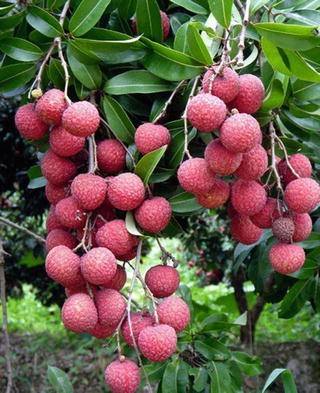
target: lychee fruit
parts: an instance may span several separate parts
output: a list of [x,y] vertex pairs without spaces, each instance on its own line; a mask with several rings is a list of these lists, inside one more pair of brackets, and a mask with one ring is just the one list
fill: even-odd
[[61,224],[67,228],[74,229],[81,228],[84,226],[86,219],[86,214],[73,197],[67,197],[58,202],[56,206],[55,211],[57,217]]
[[163,146],[170,144],[171,136],[169,130],[165,127],[161,125],[157,125],[152,123],[144,123],[137,128],[135,134],[135,143],[137,148],[140,153],[144,155]]
[[236,171],[235,170],[235,175],[245,180],[255,180],[260,179],[263,174],[267,171],[268,165],[268,156],[266,151],[259,143],[249,151],[243,154],[243,157],[240,165]]
[[[294,170],[300,177],[305,178],[311,177],[312,173],[312,168],[309,158],[304,155],[300,153],[290,155],[289,160],[290,164]],[[288,165],[286,160],[282,159],[278,164],[278,170],[284,184],[288,184],[289,183],[297,178],[292,172]]]
[[[143,329],[154,324],[154,319],[149,313],[145,312],[135,312],[130,314],[131,329],[130,329],[128,317],[125,320],[122,325],[121,330],[122,335],[127,344],[134,347],[134,341],[137,345],[139,335]],[[133,342],[133,337],[135,338]]]
[[63,185],[67,183],[71,179],[75,176],[77,168],[75,164],[70,160],[59,156],[49,149],[42,158],[41,163],[41,170],[44,177],[51,183],[55,185]]
[[244,215],[251,216],[256,214],[262,210],[265,205],[267,201],[267,195],[264,187],[255,181],[248,181],[240,179],[233,184],[231,191],[231,201],[233,206],[239,214]]
[[85,283],[84,285],[77,287],[65,287],[65,291],[66,297],[69,297],[73,295],[78,293],[82,293],[89,294],[88,291],[87,285]]
[[37,114],[34,109],[34,105],[30,103],[20,107],[17,111],[15,115],[15,124],[21,136],[28,140],[39,140],[43,138],[48,130],[48,126],[41,120]]
[[154,296],[158,298],[166,297],[171,295],[178,289],[180,281],[179,273],[174,267],[162,265],[158,265],[153,267],[148,270],[145,276],[145,282],[148,287]]
[[62,116],[67,107],[67,104],[65,100],[64,92],[57,89],[51,89],[46,92],[39,100],[36,105],[35,110],[36,112],[43,122],[49,125],[59,125],[61,122]]
[[113,289],[119,291],[123,288],[126,282],[127,278],[127,276],[125,268],[119,265],[117,265],[116,273],[108,283],[104,284],[103,285],[104,288],[108,288]]
[[138,338],[138,346],[143,356],[149,360],[153,362],[160,362],[165,360],[172,356],[176,350],[177,340],[177,336],[175,330],[171,326],[163,324],[153,326],[149,326],[143,329],[140,334]]
[[228,183],[218,178],[214,179],[214,185],[208,193],[197,195],[197,202],[202,206],[209,209],[213,209],[221,206],[226,203],[229,198],[230,192],[230,187]]
[[95,327],[98,322],[98,316],[96,307],[93,301],[89,295],[83,293],[79,293],[73,295],[66,299],[62,308],[62,321],[65,327],[70,330],[76,333],[89,333]]
[[112,393],[134,393],[138,390],[141,380],[139,367],[133,361],[126,359],[125,360],[119,359],[121,360],[116,360],[109,364],[105,371],[105,382],[109,387]]
[[113,139],[110,139],[99,142],[97,146],[97,156],[98,166],[100,170],[108,174],[113,175],[118,173],[125,169],[126,161],[126,152],[124,148],[119,141]]
[[280,217],[273,222],[272,229],[273,235],[282,243],[288,243],[292,242],[293,236],[295,229],[294,221],[291,218],[287,217]]
[[158,233],[166,228],[170,221],[172,213],[172,209],[170,204],[165,198],[161,197],[152,197],[152,198],[144,200],[140,206],[135,210],[134,215],[137,222],[142,229],[148,232],[153,233]]
[[184,330],[190,321],[190,311],[188,306],[182,299],[177,296],[173,295],[165,299],[161,302],[157,308],[158,317],[161,324],[166,324],[174,328],[176,332],[180,332]]
[[263,229],[260,228],[253,224],[248,216],[240,215],[239,214],[234,216],[231,220],[231,226],[230,228],[233,239],[243,244],[249,245],[257,242],[261,237],[263,233]]
[[115,332],[116,331],[116,327],[104,326],[102,325],[98,322],[93,329],[88,332],[91,335],[96,338],[101,339],[105,339],[112,336]]
[[[203,78],[202,85],[203,89],[205,93],[210,93],[215,96],[216,96],[226,103],[228,103],[233,100],[234,100],[238,93],[239,93],[240,83],[239,77],[237,73],[229,67],[224,67],[220,74],[216,75],[217,69],[218,71],[218,66],[214,66],[205,73]],[[210,78],[215,74],[214,80],[211,83],[211,92],[210,89]]]
[[69,157],[74,155],[80,152],[84,148],[85,144],[85,138],[75,136],[66,131],[63,127],[59,126],[55,126],[51,131],[49,136],[49,140],[50,146],[54,153],[62,157]]
[[256,119],[250,115],[243,113],[238,113],[240,114],[235,114],[226,119],[223,123],[220,130],[220,140],[224,147],[232,152],[237,153],[242,153],[247,152],[253,148],[256,145],[260,143],[262,136],[260,126]]
[[170,31],[170,20],[168,16],[165,12],[161,11],[160,12],[161,20],[162,24],[163,38],[163,40],[166,40],[168,38]]
[[46,229],[47,233],[55,229],[64,229],[63,225],[60,222],[56,216],[54,206],[51,206],[46,220]]
[[96,132],[99,126],[100,122],[100,117],[98,111],[94,105],[87,101],[80,101],[72,104],[64,111],[62,118],[62,125],[66,131],[76,136],[81,137],[86,137]]
[[312,231],[312,220],[309,214],[305,213],[301,214],[294,214],[293,216],[293,220],[295,228],[294,233],[292,238],[293,242],[300,242],[306,240],[310,235]]
[[214,185],[214,174],[209,171],[206,161],[202,158],[190,158],[182,163],[179,168],[177,174],[178,180],[181,186],[185,191],[196,194],[203,194],[209,192]]
[[317,206],[320,201],[320,187],[318,183],[314,180],[310,178],[300,178],[290,182],[286,187],[284,195],[284,199],[289,209],[296,213],[306,213],[311,211]]
[[52,205],[56,205],[60,200],[65,198],[68,194],[69,190],[69,187],[64,185],[55,185],[49,182],[48,181],[45,187],[45,191],[46,197],[48,200]]
[[99,321],[102,325],[113,326],[117,326],[120,322],[125,312],[126,308],[126,302],[122,295],[117,291],[113,289],[105,289],[105,288],[96,292],[95,296],[95,300],[96,306],[98,311]]
[[[104,201],[95,211],[97,216],[99,215],[106,221],[110,221],[116,218],[116,216],[115,211],[113,207],[110,203],[107,196],[106,197]],[[98,223],[99,221],[97,218],[96,223]],[[101,217],[100,219],[100,223],[102,222]],[[99,225],[99,229],[101,226],[103,225]]]
[[201,132],[206,132],[210,133],[221,126],[225,119],[227,114],[227,109],[225,103],[219,98],[212,95],[208,93],[204,93],[196,96],[191,99],[188,105],[187,112],[187,118],[190,123]]
[[137,254],[137,248],[135,247],[134,246],[131,250],[124,254],[118,257],[119,260],[125,262],[130,261],[136,258]]
[[235,172],[240,165],[242,160],[242,153],[234,153],[226,149],[222,144],[219,139],[215,139],[208,144],[205,150],[205,159],[210,169],[215,173],[221,175],[229,175]]
[[70,233],[65,230],[56,228],[50,231],[51,232],[47,234],[45,246],[47,251],[49,251],[55,247],[58,246],[65,246],[71,249],[75,248],[77,244],[77,239]]
[[277,201],[275,198],[271,198],[269,197],[264,207],[257,214],[250,216],[250,220],[257,226],[260,228],[271,228],[272,226],[273,221],[280,217],[280,214]]
[[81,270],[82,274],[86,281],[92,284],[97,285],[102,285],[109,282],[113,278],[116,273],[117,267],[116,259],[112,252],[108,249],[103,247],[96,247],[85,253],[81,258]]
[[127,211],[132,210],[136,208],[143,202],[145,194],[145,190],[144,185],[141,179],[136,175],[132,173],[123,173],[115,177],[111,178],[108,184],[108,189],[107,194],[110,202],[116,209]]
[[77,175],[72,182],[71,187],[71,193],[81,207],[85,210],[94,210],[100,206],[104,201],[106,197],[107,189],[107,183],[102,177],[89,173]]
[[272,266],[275,271],[281,274],[290,274],[295,272],[299,270],[303,265],[305,261],[305,253],[302,247],[296,244],[277,243],[270,248],[269,255],[269,259]]

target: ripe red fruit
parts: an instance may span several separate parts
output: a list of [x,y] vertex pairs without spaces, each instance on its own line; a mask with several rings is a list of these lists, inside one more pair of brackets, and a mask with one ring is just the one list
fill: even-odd
[[101,339],[105,339],[112,336],[115,332],[116,331],[116,327],[104,326],[102,325],[98,322],[93,329],[88,332],[88,333],[96,338]]
[[182,163],[179,168],[177,174],[179,183],[184,190],[188,192],[197,194],[201,194],[209,192],[214,185],[214,174],[210,173],[205,159],[201,158],[190,158]]
[[188,105],[187,112],[187,118],[190,123],[201,132],[211,132],[220,127],[226,117],[227,113],[227,109],[225,103],[219,98],[207,93],[203,93],[196,96],[191,99]]
[[95,293],[95,301],[99,317],[99,321],[103,326],[107,325],[108,326],[116,327],[120,322],[125,312],[126,308],[126,303],[122,295],[118,291],[111,289],[101,289]]
[[165,198],[161,197],[152,197],[152,198],[144,200],[142,204],[136,209],[134,215],[137,222],[142,229],[148,232],[153,233],[158,233],[166,228],[170,221],[172,213],[172,209],[169,202]]
[[178,297],[173,295],[165,299],[161,302],[157,308],[158,317],[161,324],[166,324],[174,328],[176,332],[180,332],[184,330],[190,321],[190,311],[188,306],[182,299]]
[[233,100],[237,95],[239,93],[240,83],[238,74],[235,71],[228,67],[226,67],[222,70],[220,75],[216,75],[211,85],[212,87],[210,92],[210,78],[218,71],[218,66],[214,66],[213,70],[209,70],[205,73],[203,78],[202,87],[205,93],[210,93],[215,96],[227,103]]
[[125,268],[119,265],[117,265],[117,269],[115,274],[109,282],[103,285],[104,288],[108,288],[113,289],[119,291],[123,288],[126,282],[127,278],[126,272]]
[[55,229],[64,229],[63,225],[60,222],[56,216],[54,206],[51,206],[46,220],[46,229],[47,233]]
[[145,194],[145,190],[144,185],[141,179],[136,175],[132,173],[124,173],[110,179],[107,192],[110,203],[117,209],[126,211],[135,209],[143,202]]
[[108,139],[110,140],[105,140],[98,143],[97,148],[97,156],[98,166],[100,170],[108,174],[116,174],[124,170],[126,162],[126,152],[124,148],[119,141],[112,139]]
[[176,351],[177,339],[176,333],[174,329],[170,326],[163,324],[158,325],[146,327],[141,332],[138,339],[138,345],[141,352],[144,357],[151,361],[156,362],[160,362],[165,360],[169,358]]
[[105,371],[105,382],[109,387],[112,393],[134,393],[138,390],[141,380],[139,367],[132,360],[125,359],[124,361],[120,360],[116,360],[109,364]]
[[67,107],[67,102],[66,104],[64,93],[57,89],[51,89],[46,92],[39,100],[36,105],[35,110],[38,115],[42,120],[45,123],[49,125],[59,125],[61,122],[62,116]]
[[244,113],[241,113],[233,115],[224,121],[221,127],[220,134],[220,140],[224,147],[232,152],[238,153],[242,153],[247,152],[255,146],[261,142],[262,135],[261,133],[260,126],[256,119],[249,115]]
[[269,259],[272,266],[275,271],[281,274],[290,274],[295,272],[299,270],[303,265],[305,261],[305,253],[302,247],[296,244],[291,244],[277,243],[270,248],[269,255]]
[[55,154],[52,150],[48,150],[43,157],[41,161],[41,170],[44,177],[51,183],[55,185],[63,185],[75,176],[76,172],[76,165],[71,161],[65,158],[63,158]]
[[239,92],[235,99],[230,104],[230,108],[236,108],[239,112],[251,114],[257,112],[261,106],[264,98],[265,90],[263,85],[260,79],[253,75],[249,74],[243,74],[245,75],[240,75],[239,79],[240,85]]
[[305,213],[303,214],[294,214],[293,216],[293,220],[295,228],[292,240],[294,241],[292,242],[300,242],[305,240],[308,238],[312,231],[312,220],[309,214]]
[[76,200],[72,197],[67,197],[58,202],[56,206],[55,212],[57,217],[61,224],[67,228],[74,229],[81,228],[84,226],[86,218],[86,214],[81,208]]
[[226,203],[229,198],[230,192],[230,187],[228,183],[218,178],[214,179],[214,184],[212,188],[208,193],[197,195],[197,202],[202,206],[206,208],[213,209],[221,206],[225,203]]
[[149,313],[145,312],[136,312],[130,314],[130,318],[132,331],[132,335],[129,325],[128,316],[125,320],[122,325],[121,330],[122,335],[127,344],[134,347],[134,342],[132,337],[133,335],[136,345],[138,342],[138,337],[142,330],[148,326],[152,326],[154,322],[153,317]]
[[[104,201],[96,210],[96,215],[101,215],[105,221],[110,221],[116,218],[115,210],[114,209],[110,203],[107,196],[106,197]],[[97,218],[96,224],[100,223],[99,224],[99,229],[102,225],[103,221],[98,219]]]
[[60,126],[55,126],[51,131],[49,137],[50,146],[53,151],[58,155],[62,157],[69,157],[74,155],[80,152],[84,148],[85,144],[85,138],[75,136],[67,132],[64,128]]
[[107,184],[105,180],[101,177],[90,173],[80,174],[76,176],[71,185],[71,193],[72,195],[84,210],[94,210],[100,206],[104,201],[106,196],[107,190]]
[[[312,173],[312,168],[309,158],[302,154],[298,153],[290,156],[289,158],[289,162],[292,167],[295,171],[300,177],[305,178],[311,177]],[[282,159],[278,164],[278,170],[281,177],[284,183],[287,184],[298,178],[292,173],[291,168],[289,168],[285,159]]]
[[238,213],[242,215],[246,215],[251,216],[256,214],[262,210],[265,205],[267,201],[267,196],[264,187],[255,181],[248,181],[240,179],[233,184],[231,191],[231,201],[233,206]]
[[116,259],[112,252],[108,249],[103,247],[96,247],[93,248],[81,257],[81,271],[85,280],[92,284],[97,285],[103,285],[109,282],[113,278],[116,273],[117,267]]
[[312,210],[317,206],[320,201],[320,187],[318,183],[314,180],[309,178],[300,178],[290,182],[287,186],[285,190],[284,197],[285,202],[290,209],[296,213],[306,213]]
[[260,178],[266,171],[268,167],[268,156],[266,151],[259,143],[249,151],[243,154],[243,157],[240,165],[236,171],[235,170],[235,175],[245,180],[256,180]]
[[96,325],[98,321],[98,317],[97,310],[95,306],[94,302],[89,295],[83,293],[79,293],[73,295],[66,299],[62,308],[62,321],[65,327],[70,330],[76,333],[87,333],[91,331]]
[[137,128],[135,134],[135,143],[137,148],[140,153],[144,155],[150,152],[170,143],[171,137],[169,130],[165,127],[161,125],[157,125],[152,123],[144,123]]
[[278,203],[276,199],[274,198],[267,198],[267,201],[265,205],[262,210],[261,210],[256,214],[251,216],[250,219],[254,224],[260,228],[271,228],[274,220],[280,217],[280,213],[278,209]]
[[294,223],[292,219],[288,217],[280,217],[273,222],[272,229],[273,234],[280,242],[284,243],[288,243],[292,242],[295,229],[295,227]]
[[53,229],[48,234],[46,238],[46,242],[45,246],[47,251],[49,251],[55,247],[58,246],[65,246],[71,249],[75,248],[77,244],[77,239],[71,234],[65,230],[61,229]]
[[171,295],[178,289],[180,281],[179,273],[174,267],[162,265],[158,265],[153,267],[148,270],[145,276],[145,282],[148,287],[154,296],[158,298],[166,297]]
[[96,132],[99,126],[100,122],[100,117],[98,111],[94,105],[87,101],[80,101],[72,104],[64,111],[62,118],[62,125],[66,131],[76,136],[81,137],[86,137]]
[[241,163],[242,159],[242,153],[234,153],[226,149],[222,144],[219,139],[215,139],[208,144],[205,150],[205,159],[210,169],[215,173],[221,175],[229,175],[235,172]]
[[56,205],[60,200],[65,198],[68,195],[69,187],[68,187],[64,185],[55,185],[49,182],[48,181],[45,187],[45,191],[46,197],[48,200],[52,205]]
[[237,214],[231,220],[231,226],[230,228],[232,237],[237,241],[243,244],[249,245],[255,243],[259,240],[263,233],[263,229],[260,228],[253,224],[248,216],[244,216]]
[[43,138],[48,130],[48,126],[40,119],[34,109],[34,105],[30,103],[20,107],[17,111],[15,115],[15,124],[21,136],[29,140],[39,140]]

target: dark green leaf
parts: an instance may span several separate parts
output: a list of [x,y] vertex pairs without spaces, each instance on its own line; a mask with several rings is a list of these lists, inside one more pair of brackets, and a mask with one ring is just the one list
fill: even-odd
[[74,83],[76,91],[77,97],[81,100],[83,100],[90,95],[90,90],[88,89],[76,79],[75,79]]
[[172,0],[172,2],[188,10],[197,14],[203,14],[205,15],[209,12],[205,8],[196,2],[191,0]]
[[211,381],[211,388],[210,392],[213,393],[231,393],[231,380],[228,368],[225,364],[218,362],[211,362],[211,371],[210,369],[209,374]]
[[293,83],[293,91],[294,97],[298,100],[304,101],[315,100],[320,99],[320,84],[318,83],[308,83],[304,81],[298,80],[297,81]]
[[174,41],[174,49],[183,53],[189,54],[189,48],[188,43],[187,34],[189,23],[185,23],[179,27],[176,33]]
[[198,204],[194,195],[182,191],[169,199],[173,212],[178,213],[188,213],[196,211],[201,209],[202,207]]
[[25,15],[25,11],[23,11],[10,16],[8,16],[0,17],[0,31],[3,31],[11,29],[20,24],[23,19]]
[[10,4],[8,5],[0,6],[0,16],[6,15],[9,12],[15,7],[15,4]]
[[310,295],[310,290],[312,286],[312,279],[307,280],[303,281],[302,280],[293,285],[283,299],[280,307],[279,316],[281,318],[290,318],[299,312],[303,306]]
[[27,63],[16,64],[5,66],[0,68],[0,93],[5,93],[25,85],[28,82],[34,77],[35,73],[35,65]]
[[46,36],[51,37],[55,37],[63,35],[63,30],[57,19],[53,16],[43,9],[36,6],[29,6],[27,16],[26,18],[28,22],[32,27]]
[[32,43],[20,38],[7,38],[4,40],[0,41],[0,49],[10,57],[14,59],[19,61],[30,62],[38,60],[41,57],[42,53],[41,49],[39,47]]
[[47,375],[49,381],[51,385],[54,389],[56,393],[73,393],[73,388],[66,373],[60,369],[56,367],[50,366],[48,366]]
[[284,101],[286,92],[286,88],[284,91],[284,84],[278,79],[273,79],[266,93],[261,110],[263,111],[267,111],[276,108],[281,107]]
[[232,12],[233,0],[209,0],[209,6],[212,13],[219,23],[221,25],[226,28],[228,28],[230,24],[232,15]]
[[236,362],[242,371],[247,375],[251,376],[255,376],[261,373],[262,369],[260,360],[256,357],[252,356],[244,352],[234,351],[232,353],[232,357]]
[[60,61],[54,58],[51,58],[50,61],[49,66],[49,70],[48,75],[49,73],[49,78],[53,83],[56,87],[63,88],[64,84],[64,71]]
[[[184,153],[184,131],[185,130],[181,129],[176,132],[172,133],[172,138],[171,142],[169,146],[169,159],[168,164],[170,168],[177,168],[180,164],[182,161]],[[188,134],[188,143],[192,140],[194,139],[197,134],[196,128],[192,128],[190,132]]]
[[195,371],[197,372],[194,374],[195,380],[194,378],[193,389],[197,392],[202,392],[204,391],[207,384],[208,377],[208,373],[206,369],[204,368],[197,368]]
[[137,0],[136,15],[136,19],[137,29],[138,33],[143,35],[155,41],[161,42],[163,38],[162,24],[161,20],[160,11],[158,4],[156,0]]
[[42,176],[42,174],[41,169],[39,165],[34,165],[30,167],[27,172],[28,176],[29,179],[31,180]]
[[209,53],[207,48],[204,43],[198,31],[192,24],[188,24],[187,33],[188,46],[190,55],[196,59],[200,62],[205,65],[211,65],[212,63],[212,59]]
[[148,184],[150,178],[155,169],[163,156],[166,150],[167,146],[164,146],[147,154],[143,156],[137,164],[135,168],[135,173],[142,179],[145,184]]
[[179,367],[176,361],[175,361],[168,363],[168,364],[163,375],[162,382],[162,384],[166,387],[165,390],[166,393],[176,393],[178,392],[177,387],[177,376],[179,368]]
[[[297,391],[292,375],[290,370],[284,369],[276,369],[272,371],[272,372],[269,376],[262,390],[262,393],[265,393],[267,390],[280,375],[282,376],[285,374],[287,375],[283,381],[285,389],[285,393],[297,393]],[[291,377],[288,377],[288,375],[291,375]]]

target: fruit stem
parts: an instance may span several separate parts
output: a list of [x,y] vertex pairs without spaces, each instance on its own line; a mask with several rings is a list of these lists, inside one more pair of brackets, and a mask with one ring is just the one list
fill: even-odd
[[286,163],[288,167],[291,171],[294,176],[298,178],[300,178],[299,174],[295,171],[290,162],[288,154],[285,146],[283,142],[277,134],[276,137],[276,141],[277,141],[279,146],[283,152],[285,156]]
[[88,250],[86,243],[87,237],[89,231],[89,227],[91,215],[92,213],[90,212],[88,213],[87,214],[86,221],[83,234],[81,241],[73,250],[73,251],[77,251],[78,249],[83,248],[83,249],[86,253]]
[[168,259],[170,259],[173,263],[175,268],[176,267],[177,267],[179,263],[179,261],[168,251],[166,249],[161,243],[159,238],[156,236],[155,238],[160,249],[162,254],[162,256],[161,258],[164,264],[166,264]]
[[0,216],[0,222],[7,225],[19,230],[20,231],[25,233],[34,238],[40,243],[45,243],[45,239],[41,236],[28,229],[17,224],[13,222],[6,218]]
[[97,150],[94,135],[90,135],[88,138],[89,149],[89,158],[88,173],[94,174],[98,168],[97,163]]
[[250,18],[250,8],[251,0],[246,0],[245,8],[241,7],[243,12],[242,28],[239,37],[238,49],[238,53],[236,57],[237,61],[237,66],[241,67],[244,66],[244,52],[243,54],[245,47],[245,37],[247,28],[249,24]]
[[278,192],[279,192],[283,195],[284,192],[282,187],[281,180],[277,167],[276,159],[275,146],[275,141],[277,136],[276,133],[273,122],[271,121],[269,125],[269,129],[271,145],[271,161],[272,159],[271,166],[272,172],[274,173],[276,180],[277,188]]

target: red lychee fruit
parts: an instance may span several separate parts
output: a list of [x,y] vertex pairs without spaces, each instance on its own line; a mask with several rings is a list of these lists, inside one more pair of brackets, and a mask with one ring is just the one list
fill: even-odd
[[206,161],[202,158],[190,158],[182,163],[179,168],[177,174],[179,183],[184,190],[191,193],[199,194],[203,194],[209,192],[214,185],[214,174],[209,171]]
[[57,217],[61,224],[67,228],[74,229],[81,228],[84,226],[86,218],[86,214],[73,197],[67,197],[58,202],[56,206],[55,211]]
[[142,330],[138,338],[138,345],[141,352],[144,357],[153,362],[160,362],[165,360],[169,358],[176,351],[177,339],[176,333],[174,329],[170,326],[163,324],[147,327]]
[[108,139],[110,140],[105,140],[98,143],[97,148],[97,156],[98,166],[100,170],[108,174],[114,175],[124,170],[126,163],[126,152],[124,148],[119,141],[112,139]]
[[141,380],[139,367],[131,360],[126,359],[124,360],[116,360],[109,364],[105,371],[105,382],[109,387],[112,393],[134,393],[138,390]]
[[256,214],[251,216],[250,218],[253,223],[260,228],[271,228],[272,226],[273,221],[280,217],[280,213],[278,207],[278,203],[276,199],[274,198],[267,198],[267,201],[265,205],[262,210],[261,210]]
[[51,89],[46,92],[39,100],[36,105],[35,110],[38,115],[42,120],[45,123],[49,125],[59,125],[61,122],[63,114],[67,107],[67,104],[65,100],[64,92],[57,89]]
[[227,103],[235,99],[235,98],[239,92],[240,84],[239,76],[235,71],[228,67],[226,67],[222,70],[220,74],[215,76],[213,81],[211,84],[211,92],[210,89],[210,78],[218,71],[218,66],[214,66],[213,69],[208,70],[204,75],[202,83],[202,86],[205,93],[210,93],[215,96]]
[[135,258],[136,258],[137,252],[137,248],[135,247],[133,248],[128,252],[118,257],[118,258],[120,261],[124,261],[125,262],[130,261]]
[[56,126],[51,130],[49,138],[50,146],[53,152],[62,157],[69,157],[74,155],[80,152],[84,148],[85,144],[85,138],[75,136],[66,131],[62,126]]
[[104,288],[108,288],[113,289],[119,291],[123,288],[126,282],[127,278],[127,276],[125,268],[119,265],[117,265],[117,269],[115,274],[111,280],[108,283],[104,284],[103,285]]
[[224,121],[221,127],[220,134],[220,140],[224,147],[232,152],[238,153],[242,153],[247,152],[253,148],[256,145],[260,143],[262,136],[260,126],[256,119],[249,115],[244,113],[235,114],[230,117]]
[[[312,173],[312,168],[310,160],[303,154],[298,153],[290,156],[289,158],[289,162],[292,167],[295,171],[300,177],[305,178],[311,177]],[[285,185],[298,178],[292,173],[292,172],[287,163],[285,159],[282,159],[278,164],[278,170],[281,177]]]
[[80,267],[80,257],[67,247],[62,245],[54,248],[50,250],[46,258],[45,266],[47,274],[51,279],[59,283],[65,287],[80,287],[84,285],[84,280],[81,274]]
[[29,140],[39,140],[43,138],[48,130],[48,126],[40,119],[34,109],[34,105],[30,103],[20,107],[17,111],[15,115],[15,124],[21,136]]
[[295,272],[299,270],[303,265],[305,261],[305,253],[302,247],[296,244],[277,243],[272,246],[269,252],[269,259],[272,266],[275,271],[281,274],[290,274]]
[[237,241],[243,244],[249,245],[255,243],[259,240],[263,233],[263,229],[260,228],[253,224],[249,217],[237,214],[231,220],[231,226],[230,228],[232,237]]
[[82,293],[89,294],[88,291],[87,285],[83,284],[85,285],[78,287],[71,287],[67,288],[66,286],[65,291],[66,297],[69,297],[73,295],[73,294]]
[[152,123],[144,123],[137,128],[135,134],[135,143],[137,148],[140,153],[144,155],[150,152],[170,143],[171,137],[169,130],[165,127],[161,125],[157,125]]
[[180,280],[179,273],[174,267],[162,265],[158,265],[153,267],[148,270],[145,276],[145,282],[148,287],[154,296],[158,298],[166,297],[172,295],[176,291],[179,286]]
[[96,338],[101,339],[105,339],[112,336],[115,332],[116,331],[116,327],[104,326],[102,325],[98,322],[94,328],[88,332],[88,333]]
[[58,219],[55,214],[55,210],[54,206],[51,206],[46,220],[46,229],[47,233],[55,229],[64,229],[63,225],[62,225]]
[[191,99],[188,105],[187,112],[187,118],[190,123],[201,132],[207,132],[209,133],[220,127],[226,117],[227,113],[227,109],[225,103],[219,98],[207,93],[203,93],[196,96]]
[[47,251],[49,251],[55,247],[58,246],[65,246],[71,249],[75,248],[77,244],[77,239],[71,234],[65,230],[61,229],[53,229],[48,234],[46,238],[46,242],[45,246]]
[[51,183],[55,185],[63,185],[75,176],[76,172],[76,165],[71,161],[69,159],[63,158],[55,154],[52,150],[48,150],[43,157],[41,161],[41,170],[44,177]]
[[106,325],[116,327],[120,322],[125,312],[126,308],[126,302],[122,295],[118,291],[111,289],[102,289],[97,291],[95,295],[95,301],[98,313],[99,318],[99,322],[104,326]]
[[96,132],[99,126],[100,122],[100,117],[98,111],[94,105],[87,101],[80,101],[72,104],[64,111],[62,118],[62,125],[66,131],[76,136],[81,137],[86,137]]
[[264,187],[255,181],[248,181],[240,179],[233,184],[231,191],[231,201],[233,206],[239,214],[251,216],[256,214],[262,210],[265,205],[267,201],[267,195]]
[[197,202],[202,206],[209,209],[213,209],[221,206],[225,203],[226,203],[229,198],[230,192],[230,187],[228,183],[218,178],[214,179],[214,185],[210,191],[208,193],[197,195]]
[[215,173],[221,175],[229,175],[235,172],[241,163],[242,159],[242,153],[234,153],[226,149],[222,144],[219,139],[215,139],[208,144],[205,150],[205,159],[210,169]]
[[[116,218],[116,216],[115,211],[113,207],[110,203],[107,197],[107,195],[104,201],[96,210],[96,214],[97,216],[100,215],[106,221],[110,221]],[[96,223],[100,223],[102,222],[101,218],[100,221],[97,219]],[[103,225],[99,225],[99,229],[101,226]]]
[[293,216],[293,220],[295,228],[294,233],[292,238],[293,242],[300,242],[306,240],[310,235],[312,231],[312,220],[309,214],[305,213],[303,214],[294,214]]
[[249,74],[244,74],[239,76],[240,87],[239,92],[235,99],[229,104],[230,108],[236,108],[239,112],[251,114],[257,112],[261,106],[264,98],[265,90],[263,84],[259,78],[253,75]]
[[106,197],[107,189],[107,184],[105,180],[100,176],[89,173],[84,174],[80,174],[76,176],[71,185],[71,193],[81,207],[85,210],[94,210],[100,206],[104,201]]
[[53,184],[49,182],[48,181],[45,187],[45,191],[46,197],[48,200],[52,205],[56,205],[60,200],[65,198],[68,195],[69,187],[64,185],[58,186]]
[[272,229],[273,235],[282,243],[288,243],[292,242],[293,236],[295,230],[295,226],[293,221],[291,218],[287,217],[280,217],[273,222]]
[[176,332],[180,332],[184,330],[190,321],[190,311],[188,306],[182,299],[177,296],[173,295],[165,299],[161,302],[157,308],[158,317],[161,324],[166,324],[174,328]]
[[165,12],[161,11],[160,12],[161,20],[162,24],[163,38],[163,40],[166,40],[168,38],[170,31],[170,20],[168,16]]
[[95,327],[98,322],[98,316],[96,307],[93,301],[89,295],[83,293],[79,293],[73,295],[66,299],[62,308],[62,321],[65,327],[70,330],[76,333],[87,333],[91,331]]
[[266,151],[259,143],[249,151],[243,154],[243,157],[240,165],[236,171],[235,170],[235,175],[245,180],[256,180],[260,178],[266,171],[268,167],[268,156]]
[[117,267],[116,259],[112,252],[106,248],[102,247],[96,247],[85,253],[81,258],[81,270],[82,274],[86,281],[92,284],[97,285],[102,285],[109,282],[113,278],[116,273]]
[[154,197],[145,200],[135,211],[134,215],[137,222],[142,229],[148,232],[153,233],[158,233],[166,228],[170,221],[172,213],[172,209],[170,204],[165,198],[161,197]]
[[311,211],[317,206],[320,201],[320,187],[318,183],[314,180],[309,178],[300,178],[290,182],[287,186],[285,190],[284,197],[285,202],[290,209],[296,213],[306,213]]
[[138,343],[138,339],[139,335],[143,329],[154,324],[154,319],[149,313],[145,312],[134,312],[136,313],[130,313],[131,330],[130,328],[128,317],[125,320],[122,325],[121,330],[122,335],[127,344],[134,347],[134,342],[132,336],[133,336],[136,344]]
[[108,189],[107,194],[110,202],[116,209],[127,211],[132,210],[136,208],[143,202],[145,194],[145,190],[144,185],[141,179],[136,175],[132,173],[123,173],[111,179],[108,184]]

